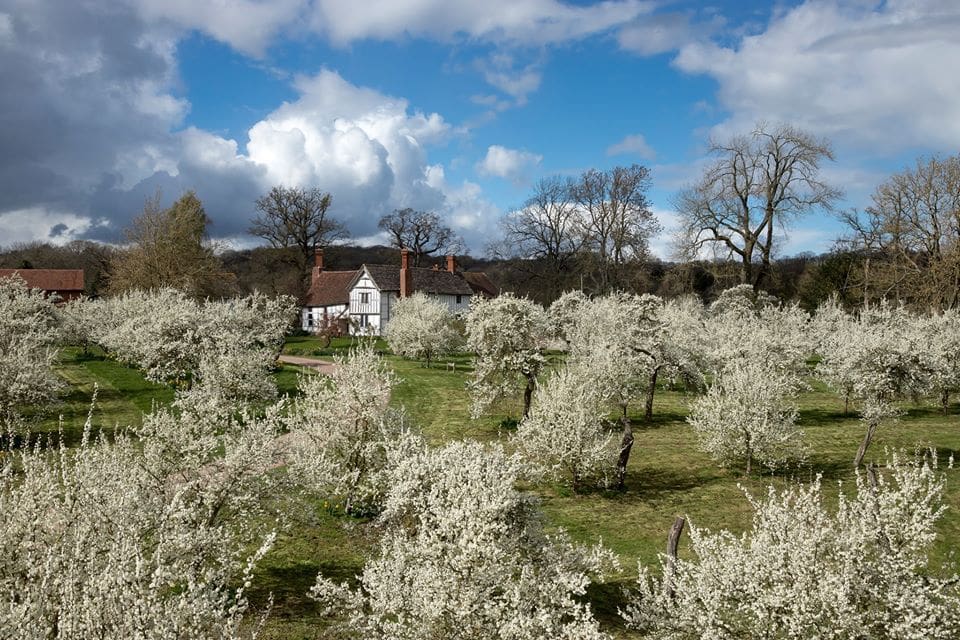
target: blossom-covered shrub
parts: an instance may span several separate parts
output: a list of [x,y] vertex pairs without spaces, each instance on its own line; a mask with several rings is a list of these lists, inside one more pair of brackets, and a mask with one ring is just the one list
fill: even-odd
[[949,309],[939,313],[935,313],[928,316],[919,315],[914,317],[910,332],[919,337],[920,358],[926,377],[926,385],[928,392],[934,395],[940,403],[944,413],[948,413],[951,395],[960,390],[960,312],[956,309]]
[[403,438],[407,429],[403,413],[388,406],[391,391],[397,381],[394,377],[370,345],[337,360],[331,376],[307,375],[300,379],[301,394],[290,411],[288,426],[295,441],[290,470],[311,489],[334,500],[342,500],[347,512],[375,510],[382,501],[388,484],[387,452]]
[[477,442],[455,442],[437,450],[412,441],[392,459],[390,487],[381,519],[384,531],[378,555],[366,564],[355,589],[320,576],[310,594],[342,618],[340,630],[345,637],[426,640],[437,638],[527,640],[561,638],[576,640],[609,638],[600,629],[589,608],[581,599],[592,577],[613,561],[611,554],[600,547],[590,549],[571,544],[562,534],[550,535],[543,530],[535,499],[514,489],[523,469],[520,460],[496,447],[488,452]]
[[572,366],[562,368],[552,375],[538,392],[529,415],[520,422],[515,437],[518,448],[531,464],[541,469],[552,479],[568,483],[575,491],[587,485],[607,486],[611,480],[617,460],[618,450],[616,440],[609,430],[604,408],[605,400],[591,371],[581,367]]
[[463,345],[463,339],[454,322],[454,318],[444,303],[429,298],[420,291],[411,296],[399,299],[394,307],[391,318],[387,326],[385,338],[394,353],[407,358],[426,360],[427,366],[435,359],[454,352]]
[[724,369],[716,378],[706,394],[693,402],[687,420],[698,436],[700,447],[720,464],[726,465],[744,463],[746,473],[750,474],[754,461],[774,470],[804,456],[803,433],[796,427],[797,411],[785,401],[796,392],[795,380],[787,374],[763,362],[748,361]]
[[271,450],[279,422],[276,415],[227,424],[203,415],[162,411],[148,416],[137,438],[121,431],[114,439],[93,435],[89,417],[81,444],[69,450],[62,446],[26,448],[4,456],[0,484],[0,627],[5,638],[170,638],[199,640],[256,637],[259,628],[255,621],[243,621],[249,608],[246,595],[255,565],[273,544],[273,533],[264,526],[263,497],[275,491],[270,485]]
[[57,344],[60,338],[57,314],[53,304],[40,290],[32,289],[17,275],[0,279],[0,422],[10,426],[20,414],[23,406],[29,404],[40,405],[54,400],[64,385],[53,370],[58,354]]
[[472,416],[477,418],[498,399],[513,392],[519,378],[525,382],[523,416],[528,414],[539,374],[546,362],[542,352],[546,342],[550,337],[550,325],[545,311],[541,306],[525,298],[518,298],[508,293],[489,299],[474,295],[466,318],[467,348],[476,354],[473,380],[468,384],[472,394]]
[[734,294],[723,293],[710,307],[704,326],[701,344],[703,365],[707,373],[718,374],[728,367],[738,368],[745,362],[762,362],[786,375],[790,375],[799,383],[807,374],[807,360],[814,351],[814,338],[810,329],[810,317],[797,304],[779,305],[770,296],[761,293],[753,294],[743,289],[748,285],[733,288]]
[[910,329],[916,324],[913,316],[903,307],[882,304],[877,306],[864,308],[855,316],[844,314],[828,307],[822,308],[823,319],[816,324],[820,329],[819,345],[821,358],[816,371],[823,380],[847,398],[852,398],[862,403],[861,418],[865,424],[866,432],[854,460],[855,466],[859,466],[874,435],[881,425],[899,413],[894,401],[906,395],[923,394],[930,388],[930,367],[923,357],[929,337]]
[[173,385],[184,392],[201,386],[209,399],[215,399],[226,406],[275,398],[276,390],[269,373],[282,346],[285,333],[296,313],[294,299],[286,297],[273,298],[256,293],[242,298],[199,302],[176,290],[167,288],[149,292],[133,290],[115,298],[85,303],[92,306],[88,315],[100,320],[92,323],[92,339],[118,360],[140,368],[148,380]]
[[665,579],[655,579],[645,567],[640,566],[639,588],[623,613],[628,625],[652,638],[732,640],[742,638],[920,639],[957,637],[960,632],[960,592],[954,579],[938,577],[928,566],[927,553],[936,537],[935,524],[945,509],[940,502],[945,482],[928,460],[910,465],[894,456],[885,473],[857,474],[855,497],[841,497],[836,511],[825,506],[819,481],[778,491],[771,487],[765,499],[748,497],[755,511],[752,528],[741,536],[690,527],[691,556],[662,562]]

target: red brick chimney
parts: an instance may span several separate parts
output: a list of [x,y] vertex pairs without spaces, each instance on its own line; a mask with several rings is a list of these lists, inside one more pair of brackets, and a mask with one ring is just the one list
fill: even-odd
[[446,255],[446,270],[451,273],[455,273],[456,269],[455,257],[452,255]]
[[311,286],[317,283],[323,270],[323,249],[317,248],[314,255],[315,259],[315,264],[311,271]]
[[408,249],[401,249],[401,256],[400,281],[400,297],[403,298],[410,296],[413,292],[412,279],[412,274],[409,263],[410,262]]

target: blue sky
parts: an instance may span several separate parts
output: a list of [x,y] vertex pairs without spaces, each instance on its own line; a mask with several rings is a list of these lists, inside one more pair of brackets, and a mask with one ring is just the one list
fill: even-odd
[[[497,219],[526,198],[536,178],[636,162],[651,167],[653,208],[667,230],[652,243],[659,256],[670,256],[670,231],[677,223],[670,196],[701,173],[707,140],[750,131],[758,120],[792,123],[831,141],[837,156],[824,175],[847,192],[842,207],[863,207],[876,185],[923,154],[955,154],[960,147],[960,80],[949,70],[960,58],[960,4],[952,0],[814,0],[772,3],[615,0],[597,3],[550,0],[367,0],[116,0],[84,3],[65,0],[0,0],[0,235],[0,245],[44,239],[60,243],[82,237],[115,242],[149,196],[160,191],[165,203],[194,188],[214,221],[213,235],[239,247],[255,242],[245,234],[255,198],[275,184],[315,186],[334,194],[333,212],[362,241],[376,242],[378,216],[403,206],[439,211],[478,254],[497,235]],[[796,221],[782,236],[780,254],[827,250],[843,229],[831,216],[818,214]]]

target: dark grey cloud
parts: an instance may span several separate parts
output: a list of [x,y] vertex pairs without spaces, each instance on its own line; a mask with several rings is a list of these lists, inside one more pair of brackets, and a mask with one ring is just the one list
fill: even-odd
[[211,233],[218,238],[244,235],[254,211],[253,202],[275,184],[317,186],[334,194],[333,213],[359,237],[375,235],[378,216],[399,206],[444,212],[467,236],[485,231],[491,211],[475,184],[448,185],[441,167],[429,164],[427,148],[444,143],[457,132],[436,113],[411,112],[405,100],[353,85],[331,70],[294,80],[300,99],[282,105],[251,128],[244,153],[235,142],[183,124],[190,103],[177,93],[177,41],[186,32],[166,18],[143,19],[151,14],[135,3],[38,0],[0,0],[0,177],[0,245],[27,239],[51,239],[62,242],[82,237],[116,242],[147,200],[159,192],[164,206],[188,190],[196,190],[213,222]]
[[90,214],[91,193],[100,183],[139,179],[138,172],[153,171],[147,165],[137,166],[135,161],[146,146],[160,150],[169,144],[169,129],[179,121],[186,106],[167,92],[175,73],[172,58],[172,40],[150,33],[136,14],[122,3],[6,1],[0,2],[5,27],[0,34],[0,129],[0,212],[39,206]]

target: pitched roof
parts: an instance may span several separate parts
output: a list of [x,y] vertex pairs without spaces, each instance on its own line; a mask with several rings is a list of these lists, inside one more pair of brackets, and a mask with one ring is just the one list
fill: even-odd
[[490,297],[495,297],[499,295],[499,289],[484,272],[474,271],[466,271],[461,274],[475,293],[481,294]]
[[349,292],[350,284],[358,272],[354,271],[321,271],[313,280],[304,300],[304,306],[313,307],[349,304]]
[[24,280],[29,287],[49,291],[73,291],[82,292],[84,288],[84,271],[80,269],[0,269],[0,278],[7,277],[17,274]]
[[[414,267],[410,268],[412,278],[413,292],[421,292],[429,294],[472,295],[473,291],[467,282],[459,276],[444,270],[436,270],[432,268]],[[400,291],[400,267],[392,265],[363,265],[381,291]]]

